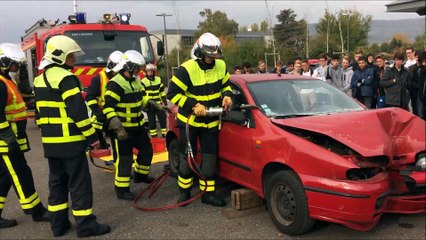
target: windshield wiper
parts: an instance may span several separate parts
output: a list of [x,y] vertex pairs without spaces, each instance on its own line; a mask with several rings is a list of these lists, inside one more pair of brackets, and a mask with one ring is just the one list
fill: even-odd
[[302,117],[311,116],[314,114],[300,113],[295,113],[291,114],[272,114],[268,117],[275,119],[279,119],[292,118]]

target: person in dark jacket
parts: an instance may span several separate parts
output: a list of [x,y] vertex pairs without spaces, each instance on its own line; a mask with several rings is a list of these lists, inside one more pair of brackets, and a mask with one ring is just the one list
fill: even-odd
[[377,87],[375,90],[375,94],[377,97],[377,108],[382,108],[386,107],[385,98],[385,92],[383,87],[380,87],[380,82],[383,76],[383,74],[386,68],[385,63],[385,58],[381,55],[376,55],[375,60],[377,68],[377,78],[378,82],[377,83]]
[[[419,75],[419,70],[422,65],[421,61],[417,61],[419,51],[416,51],[414,55],[415,57],[415,63],[407,68],[404,64],[404,66],[408,71],[409,73],[407,81],[407,89],[409,94],[410,102],[412,109],[413,114],[418,115],[417,96],[417,90],[418,92],[417,86],[417,82]],[[409,61],[407,60],[406,64]]]
[[358,60],[358,69],[354,73],[352,77],[351,82],[352,96],[362,103],[368,108],[370,109],[372,104],[373,96],[374,73],[372,68],[367,68],[367,57],[361,56]]
[[391,107],[399,107],[408,110],[407,84],[408,72],[403,66],[404,56],[402,53],[396,53],[394,56],[394,65],[391,69],[386,69],[380,82],[380,86],[383,87],[386,93],[386,106]]
[[416,76],[417,94],[417,112],[418,116],[425,120],[426,120],[426,51],[422,51],[418,53],[418,62],[421,63],[418,68],[415,75]]

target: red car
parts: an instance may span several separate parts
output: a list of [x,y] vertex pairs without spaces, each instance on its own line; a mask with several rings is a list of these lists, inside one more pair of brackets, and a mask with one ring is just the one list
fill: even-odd
[[[316,220],[338,223],[357,230],[366,231],[374,227],[384,212],[409,214],[425,212],[426,200],[426,179],[425,121],[402,109],[392,108],[369,110],[347,95],[323,81],[303,76],[266,74],[231,75],[231,84],[234,94],[234,108],[223,117],[219,143],[219,161],[218,174],[222,177],[243,186],[254,190],[266,200],[269,214],[278,229],[284,233],[294,235],[302,234],[310,230]],[[175,107],[169,116],[168,123],[169,132],[166,137],[170,163],[172,170],[176,171],[179,148]]]

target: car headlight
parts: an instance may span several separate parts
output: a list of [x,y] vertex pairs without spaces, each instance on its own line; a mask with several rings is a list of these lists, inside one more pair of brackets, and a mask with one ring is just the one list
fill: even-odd
[[415,166],[417,171],[426,171],[426,153],[422,153],[418,155],[417,160]]

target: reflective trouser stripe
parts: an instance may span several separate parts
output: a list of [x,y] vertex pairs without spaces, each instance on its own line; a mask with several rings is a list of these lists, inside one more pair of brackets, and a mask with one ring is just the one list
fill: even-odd
[[88,216],[92,214],[92,208],[88,209],[82,210],[72,210],[73,215],[79,217],[83,217]]
[[40,199],[37,192],[36,191],[33,195],[25,199],[21,199],[19,200],[21,205],[22,209],[31,209],[39,203],[40,203],[41,200]]
[[12,180],[15,186],[17,194],[20,200],[21,199],[25,199],[25,195],[22,188],[21,184],[17,175],[15,171],[8,155],[2,155],[2,158],[12,178]]
[[150,135],[153,136],[157,136],[157,130],[155,129],[150,129],[152,130],[148,130],[150,131]]
[[149,173],[150,166],[140,165],[136,162],[135,161],[134,167],[134,171],[141,174],[148,175]]
[[130,177],[122,177],[118,176],[119,172],[119,171],[118,167],[121,159],[120,158],[120,151],[118,145],[118,141],[119,140],[115,139],[115,146],[117,157],[115,164],[116,168],[115,175],[115,186],[118,187],[130,187]]
[[56,205],[48,205],[48,210],[51,212],[57,212],[63,210],[68,209],[68,203],[66,203],[68,202]]
[[167,129],[165,128],[161,128],[161,132],[164,137],[167,133]]
[[183,189],[185,189],[190,188],[193,184],[193,180],[192,176],[191,178],[184,178],[179,175],[178,176],[178,186]]
[[4,205],[6,201],[6,197],[0,197],[0,210],[4,208]]
[[215,189],[215,181],[213,180],[204,180],[200,179],[199,182],[199,186],[201,191],[214,191]]

